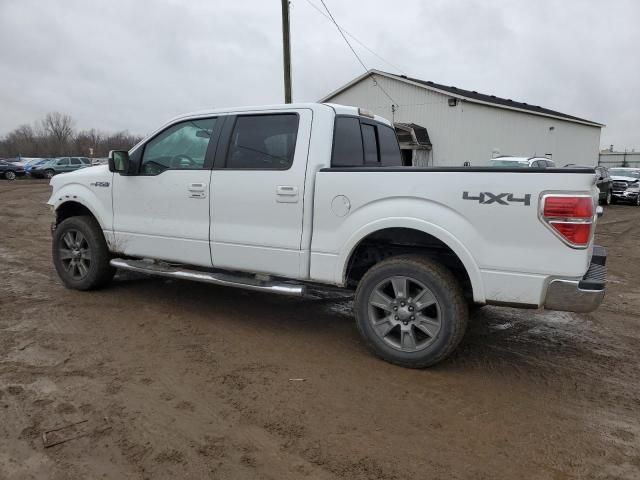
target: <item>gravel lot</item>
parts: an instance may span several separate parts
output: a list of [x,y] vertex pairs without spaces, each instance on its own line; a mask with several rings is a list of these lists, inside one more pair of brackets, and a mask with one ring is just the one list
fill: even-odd
[[142,277],[118,277],[109,289],[88,294],[64,289],[51,265],[47,183],[27,180],[0,184],[0,478],[85,479],[89,478],[352,479],[507,479],[640,478],[640,209],[629,206],[608,207],[598,226],[598,242],[609,248],[609,289],[604,305],[592,315],[486,308],[476,314],[461,347],[449,361],[430,370],[416,371],[391,366],[367,353],[356,332],[348,300],[299,300],[205,285]]

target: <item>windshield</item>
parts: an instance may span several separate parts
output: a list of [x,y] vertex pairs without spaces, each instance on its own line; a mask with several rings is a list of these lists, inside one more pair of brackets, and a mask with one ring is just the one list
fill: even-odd
[[640,178],[640,170],[636,170],[618,169],[615,168],[610,170],[609,172],[611,176],[623,176],[636,178]]
[[490,164],[494,167],[500,167],[523,168],[527,168],[528,166],[528,162],[524,161],[519,161],[499,160],[491,160]]

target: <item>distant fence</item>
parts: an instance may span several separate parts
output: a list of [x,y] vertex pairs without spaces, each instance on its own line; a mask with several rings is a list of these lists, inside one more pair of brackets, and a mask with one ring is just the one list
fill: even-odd
[[600,153],[598,164],[608,167],[636,167],[640,168],[640,152],[621,152],[623,153],[615,152],[610,152],[606,153]]

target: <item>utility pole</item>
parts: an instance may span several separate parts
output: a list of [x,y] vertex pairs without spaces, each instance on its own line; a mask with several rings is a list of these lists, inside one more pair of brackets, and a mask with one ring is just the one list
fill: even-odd
[[285,98],[285,103],[292,103],[291,86],[291,69],[290,46],[290,34],[289,11],[289,0],[281,0],[282,4],[282,19],[283,41],[284,80]]

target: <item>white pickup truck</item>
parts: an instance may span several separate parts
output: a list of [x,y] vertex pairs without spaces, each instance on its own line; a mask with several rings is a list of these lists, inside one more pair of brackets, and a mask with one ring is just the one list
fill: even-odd
[[206,111],[174,118],[129,151],[111,151],[109,163],[53,177],[50,204],[56,214],[53,230],[53,263],[65,286],[85,291],[107,285],[117,269],[288,295],[305,295],[305,288],[338,287],[355,291],[354,310],[359,331],[370,348],[383,359],[408,367],[426,367],[442,360],[456,348],[465,331],[470,306],[488,304],[585,312],[596,309],[604,297],[606,252],[593,244],[598,198],[594,169],[403,168],[396,135],[388,121],[357,108],[328,104],[292,104]]

